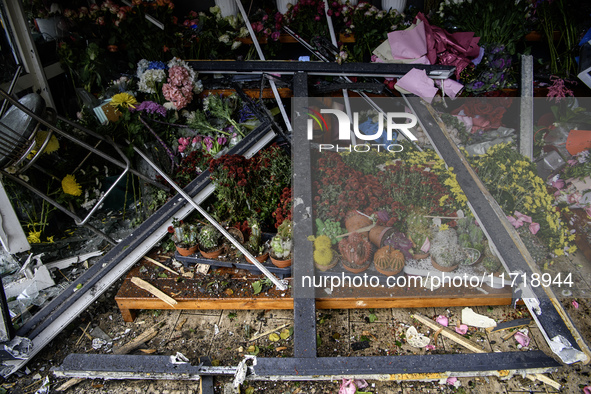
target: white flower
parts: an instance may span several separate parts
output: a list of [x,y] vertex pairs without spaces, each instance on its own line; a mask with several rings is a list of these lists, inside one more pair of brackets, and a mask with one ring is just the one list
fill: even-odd
[[19,178],[22,180],[26,182],[30,181],[29,180],[29,177],[27,175],[21,174],[20,173]]
[[149,61],[145,59],[143,59],[139,61],[137,65],[137,74],[136,74],[138,78],[141,78],[143,73],[146,71],[149,66]]
[[193,92],[196,94],[198,94],[202,92],[203,90],[203,84],[201,80],[198,80],[194,85]]
[[240,28],[238,35],[238,37],[243,38],[249,36],[249,32],[247,28],[243,26],[243,27]]
[[177,109],[172,102],[166,102],[162,105],[168,110],[175,110]]
[[15,174],[17,172],[17,168],[15,166],[12,166],[5,168],[5,171],[10,174]]
[[238,18],[234,15],[229,15],[231,16],[227,16],[225,19],[230,25],[233,29],[236,29],[238,24]]
[[166,77],[166,73],[164,70],[156,69],[150,69],[143,73],[138,84],[138,89],[140,92],[153,94],[156,93],[157,84],[163,81]]
[[228,44],[230,40],[230,38],[228,34],[224,34],[218,38],[219,41],[223,43]]
[[232,45],[231,49],[234,50],[241,46],[242,42],[240,41],[234,41]]

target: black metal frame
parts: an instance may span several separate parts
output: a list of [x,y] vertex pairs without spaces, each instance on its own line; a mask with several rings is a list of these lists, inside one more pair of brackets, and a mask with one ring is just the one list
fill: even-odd
[[[293,266],[294,330],[294,358],[258,358],[256,364],[249,370],[257,376],[267,376],[301,380],[320,376],[351,375],[418,374],[437,371],[454,374],[507,370],[543,369],[549,371],[561,365],[542,351],[468,354],[377,357],[318,357],[316,350],[316,309],[314,289],[301,286],[303,276],[314,275],[311,244],[301,244],[304,235],[312,234],[312,199],[310,175],[310,143],[306,138],[304,117],[295,117],[292,139],[294,176],[293,181],[294,212],[294,261],[298,262]],[[308,73],[322,75],[362,75],[387,76],[404,74],[408,67],[415,67],[438,70],[437,66],[359,64],[337,65],[332,63],[248,62],[191,62],[192,66],[199,72],[233,73],[274,73],[293,74],[293,90],[295,96],[304,99],[307,95]],[[150,230],[162,224],[178,210],[177,202],[172,201],[164,206],[135,232],[129,243],[123,241],[80,278],[71,284],[69,290],[81,283],[84,291],[90,291],[100,275],[111,269],[137,246]],[[72,297],[81,295],[66,291],[19,330],[18,334],[35,338],[54,318],[64,312]],[[557,314],[550,312],[554,333],[560,333],[571,339],[574,347],[580,350],[562,319],[556,320]],[[194,195],[206,185],[208,177],[205,173],[187,187],[188,194]],[[548,301],[540,299],[543,312],[554,306]],[[529,267],[520,264],[519,268],[527,271]],[[435,127],[433,121],[430,126]]]

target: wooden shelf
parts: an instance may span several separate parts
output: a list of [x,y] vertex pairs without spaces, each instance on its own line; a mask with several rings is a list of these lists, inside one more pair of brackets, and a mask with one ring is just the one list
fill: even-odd
[[[155,265],[142,261],[129,272],[118,292],[115,299],[125,321],[130,322],[134,320],[137,310],[175,309],[180,310],[283,309],[293,309],[293,299],[289,291],[283,292],[274,289],[254,295],[250,291],[253,281],[265,278],[261,275],[252,275],[246,271],[229,268],[221,268],[204,276],[199,276],[194,279],[160,278],[157,274],[158,270]],[[411,291],[407,288],[378,289],[380,288],[355,289],[355,294],[351,295],[351,289],[345,288],[335,289],[331,297],[327,297],[323,289],[317,289],[316,309],[398,308],[509,305],[512,301],[512,293],[510,287],[499,289],[487,288],[488,295],[473,288],[440,288],[433,291],[421,288]],[[139,277],[147,281],[176,300],[178,304],[173,307],[131,283],[131,277]],[[204,289],[217,278],[226,281],[238,281],[237,294],[229,295],[223,292],[214,292],[208,293]],[[140,274],[140,265],[147,267]]]

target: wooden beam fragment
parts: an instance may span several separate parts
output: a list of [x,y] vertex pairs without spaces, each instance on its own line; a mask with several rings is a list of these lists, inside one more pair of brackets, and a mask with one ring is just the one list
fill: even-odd
[[474,342],[469,340],[458,334],[446,327],[440,325],[434,321],[426,317],[419,314],[411,315],[411,317],[417,320],[430,328],[436,332],[441,331],[441,335],[442,335],[465,347],[470,350],[476,353],[485,353],[485,351]]
[[132,277],[131,282],[137,286],[149,292],[158,298],[174,308],[178,302],[154,286],[140,278],[136,277]]

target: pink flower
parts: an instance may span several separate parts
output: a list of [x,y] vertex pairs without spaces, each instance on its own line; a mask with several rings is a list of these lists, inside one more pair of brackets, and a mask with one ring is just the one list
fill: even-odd
[[517,219],[523,221],[521,222],[532,223],[532,218],[517,211],[515,211],[514,214]]
[[529,229],[531,233],[535,235],[540,229],[540,225],[539,224],[534,222],[529,225]]
[[574,159],[569,159],[567,162],[571,167],[574,166],[579,163],[578,160]]
[[455,329],[456,332],[461,335],[465,335],[466,334],[468,330],[468,326],[465,324],[461,324],[460,326],[456,326]]
[[558,180],[554,181],[551,183],[552,187],[553,187],[559,190],[563,189],[565,186],[565,181],[561,179],[556,179]]
[[514,218],[513,216],[507,216],[508,221],[515,227],[513,228],[518,228],[522,226],[523,224],[523,222]]
[[449,386],[450,385],[454,386],[456,383],[458,379],[457,377],[450,377],[448,378],[447,378],[446,382]]
[[253,29],[255,32],[256,33],[261,32],[264,28],[263,24],[260,22],[256,22],[251,24]]
[[573,300],[572,303],[573,306],[577,309],[578,309],[579,305],[577,301]]
[[426,345],[425,348],[427,350],[434,350],[436,347],[434,345],[428,344],[430,345]]
[[226,137],[220,136],[221,137],[217,137],[217,143],[220,145],[224,145],[227,141]]
[[271,38],[275,41],[278,41],[280,37],[280,32],[278,31],[276,31],[271,34]]
[[436,318],[436,322],[443,326],[447,327],[449,323],[449,321],[447,317],[442,315],[440,315]]
[[514,337],[519,344],[523,347],[528,347],[530,342],[530,338],[528,336],[521,332],[517,332],[514,336]]

